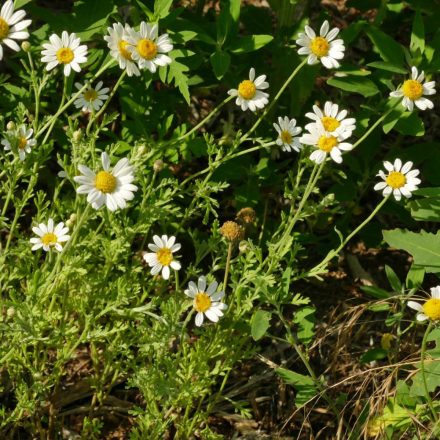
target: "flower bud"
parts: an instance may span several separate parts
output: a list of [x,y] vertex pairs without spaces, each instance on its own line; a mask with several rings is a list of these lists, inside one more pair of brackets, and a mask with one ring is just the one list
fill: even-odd
[[29,52],[31,48],[31,45],[29,41],[24,41],[21,43],[21,47],[24,52]]
[[240,253],[245,253],[249,248],[248,242],[245,240],[241,240],[238,247]]
[[7,316],[7,317],[12,318],[14,317],[15,313],[15,308],[11,306],[11,307],[8,308],[6,312]]
[[142,155],[147,152],[147,149],[145,145],[140,145],[137,149],[137,153],[140,155]]
[[78,130],[74,131],[72,135],[72,139],[76,142],[79,142],[82,138],[82,132],[79,128]]
[[9,131],[13,131],[16,127],[15,123],[13,122],[15,121],[9,121],[6,126],[7,130]]
[[241,224],[246,225],[250,225],[254,223],[256,219],[256,213],[254,209],[249,207],[245,207],[240,210],[237,214],[237,219]]
[[164,165],[164,163],[163,161],[159,159],[154,162],[153,167],[154,172],[158,173],[159,172],[163,169]]

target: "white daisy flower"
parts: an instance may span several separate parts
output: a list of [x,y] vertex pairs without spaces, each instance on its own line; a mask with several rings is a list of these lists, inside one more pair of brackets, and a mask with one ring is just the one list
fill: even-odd
[[[81,108],[85,112],[89,112],[98,111],[102,107],[103,103],[109,96],[108,94],[109,88],[102,88],[103,82],[100,80],[94,88],[89,84],[82,94],[74,101],[75,108]],[[75,83],[75,87],[80,90],[85,86],[80,83]]]
[[168,34],[164,34],[158,37],[158,24],[151,25],[142,21],[138,32],[131,28],[128,33],[129,34],[127,50],[131,52],[132,59],[136,61],[141,69],[147,69],[152,73],[156,72],[157,67],[169,65],[173,61],[166,53],[170,52],[173,48],[172,42],[168,36]]
[[182,265],[173,257],[173,253],[179,251],[182,245],[175,243],[176,237],[172,236],[168,238],[167,234],[160,237],[154,234],[153,238],[154,244],[150,243],[148,247],[153,253],[145,253],[143,256],[144,260],[148,263],[151,268],[151,274],[156,275],[162,270],[161,276],[166,280],[168,280],[170,275],[170,267],[174,270],[179,271]]
[[394,197],[397,201],[400,201],[402,195],[407,198],[411,197],[411,193],[416,190],[421,181],[417,176],[421,173],[417,169],[411,170],[413,163],[409,161],[402,166],[402,162],[400,159],[396,159],[394,164],[385,160],[384,165],[389,174],[385,174],[381,169],[377,175],[381,177],[384,181],[378,183],[374,186],[374,190],[379,191],[383,191],[383,196],[389,196],[392,192]]
[[197,313],[195,320],[196,326],[200,327],[203,323],[205,315],[211,322],[218,322],[219,318],[223,316],[223,310],[227,310],[227,305],[221,302],[221,300],[225,294],[222,290],[217,292],[218,283],[214,280],[207,288],[206,276],[199,276],[197,286],[193,281],[189,282],[188,288],[184,293],[189,297],[193,299],[193,306]]
[[42,62],[47,63],[46,70],[51,70],[58,65],[64,65],[64,75],[69,76],[72,69],[77,72],[81,72],[80,64],[87,61],[87,45],[80,45],[80,38],[77,38],[75,32],[69,35],[67,31],[63,31],[61,37],[54,34],[49,37],[50,43],[43,44],[44,50],[42,52]]
[[440,320],[440,285],[435,287],[431,288],[431,298],[425,301],[423,305],[417,302],[413,301],[408,301],[407,306],[417,311],[416,319],[419,321],[423,321],[428,320],[436,321]]
[[342,151],[349,151],[353,149],[353,145],[347,142],[343,142],[351,135],[351,132],[342,132],[331,134],[326,131],[321,123],[315,124],[308,124],[309,133],[304,134],[300,139],[301,143],[314,146],[316,149],[310,156],[311,160],[318,164],[322,163],[326,158],[329,153],[331,157],[336,163],[342,163]]
[[266,75],[260,75],[255,80],[255,69],[251,67],[249,74],[249,80],[245,80],[239,83],[238,89],[232,89],[227,92],[231,96],[236,96],[236,103],[244,112],[248,109],[253,111],[264,108],[268,103],[268,93],[262,92],[262,90],[266,89],[270,86],[266,80]]
[[29,242],[33,244],[32,251],[39,250],[37,249],[43,248],[44,251],[50,251],[52,247],[57,251],[62,251],[62,243],[66,242],[70,239],[70,235],[66,235],[70,229],[68,227],[64,227],[64,223],[60,222],[55,228],[54,225],[54,220],[50,217],[47,224],[41,223],[36,227],[32,228],[33,232],[39,237],[32,237]]
[[320,35],[317,37],[315,31],[310,27],[306,25],[305,28],[305,33],[300,33],[296,42],[298,45],[303,46],[298,50],[298,54],[303,55],[308,55],[307,63],[311,65],[321,62],[328,69],[341,67],[337,60],[343,59],[345,50],[344,41],[341,39],[334,40],[340,31],[337,27],[329,31],[329,24],[327,20],[325,20],[320,29]]
[[78,168],[82,175],[73,177],[75,181],[81,184],[77,189],[77,194],[88,194],[87,199],[94,209],[98,209],[105,204],[110,211],[115,211],[119,208],[122,209],[126,207],[126,201],[135,198],[133,193],[139,188],[131,183],[134,179],[133,166],[131,166],[127,158],[120,159],[112,170],[110,170],[110,160],[108,154],[103,152],[101,156],[103,169],[96,174],[89,168],[83,165],[79,165]]
[[296,137],[296,135],[300,134],[302,130],[301,127],[296,127],[296,120],[294,119],[288,120],[290,119],[286,116],[283,118],[278,116],[278,124],[274,123],[273,125],[278,134],[278,137],[275,143],[280,146],[283,151],[289,152],[293,150],[299,152],[302,147],[299,141],[299,137]]
[[313,106],[313,112],[308,112],[305,116],[314,121],[316,121],[305,126],[306,130],[320,122],[326,131],[331,134],[337,134],[341,132],[348,132],[352,134],[356,127],[356,120],[353,118],[347,118],[348,110],[340,110],[338,105],[329,101],[324,104],[324,110],[322,110],[316,105]]
[[113,28],[109,27],[107,31],[109,35],[103,37],[107,43],[112,57],[117,60],[121,69],[126,69],[128,76],[139,76],[140,72],[137,65],[133,60],[130,50],[128,50],[130,43],[128,42],[129,34],[132,29],[126,23],[125,27],[120,23],[113,24]]
[[29,34],[25,29],[31,24],[32,20],[23,20],[26,14],[24,10],[19,10],[14,13],[14,3],[12,0],[8,0],[3,5],[0,12],[0,61],[3,57],[3,48],[2,44],[4,44],[16,52],[20,51],[20,47],[15,40],[24,40],[29,38]]
[[7,132],[8,137],[3,139],[2,139],[1,143],[6,151],[10,151],[16,148],[18,152],[20,160],[24,161],[26,154],[29,154],[31,152],[31,148],[36,145],[36,140],[32,138],[33,133],[33,129],[26,129],[25,125],[21,125],[16,131],[12,132]]
[[390,97],[402,98],[402,104],[407,110],[412,111],[414,108],[414,104],[421,110],[431,109],[435,106],[432,101],[424,97],[424,95],[433,95],[436,93],[435,86],[435,81],[423,82],[425,76],[423,70],[419,75],[417,68],[413,66],[411,70],[411,79],[404,81],[403,85],[395,91],[390,93]]

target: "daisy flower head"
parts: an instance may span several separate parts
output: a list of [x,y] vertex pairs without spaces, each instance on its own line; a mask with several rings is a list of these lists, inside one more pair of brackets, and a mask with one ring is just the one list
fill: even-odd
[[417,190],[421,180],[417,177],[420,173],[418,169],[411,170],[413,163],[409,161],[404,164],[403,165],[401,159],[396,159],[393,164],[385,160],[384,164],[387,174],[384,171],[380,170],[377,176],[381,177],[383,181],[378,183],[374,186],[374,190],[379,191],[383,191],[383,196],[389,196],[391,193],[397,201],[401,200],[402,195],[407,198],[411,197],[413,191]]
[[21,10],[14,12],[14,2],[11,0],[5,2],[0,11],[0,61],[3,57],[3,44],[4,44],[13,50],[17,52],[21,49],[15,40],[24,40],[29,38],[29,34],[25,29],[31,24],[32,20],[23,20],[26,14],[25,11]]
[[52,247],[57,251],[62,251],[62,243],[66,242],[71,238],[68,234],[69,228],[64,226],[63,222],[58,223],[55,227],[53,218],[49,218],[47,224],[41,223],[36,227],[32,228],[33,232],[38,236],[30,239],[30,243],[33,244],[32,251],[39,250],[37,249],[43,248],[44,251],[50,251]]
[[345,50],[344,41],[341,39],[335,39],[339,32],[339,28],[334,28],[330,30],[329,22],[325,20],[320,29],[319,36],[317,36],[314,30],[310,27],[306,25],[305,28],[305,33],[300,33],[296,42],[298,45],[302,46],[298,51],[298,55],[308,55],[307,63],[310,65],[316,64],[320,62],[328,69],[341,67],[338,61],[339,60],[343,59]]
[[77,189],[77,194],[87,194],[87,201],[91,204],[94,209],[98,209],[105,204],[110,211],[115,211],[126,207],[126,201],[134,199],[134,193],[138,188],[132,184],[134,177],[133,166],[131,166],[127,158],[120,159],[112,170],[110,168],[110,159],[107,153],[103,152],[101,156],[103,170],[97,173],[93,172],[90,168],[84,165],[79,165],[78,168],[82,175],[74,177],[74,180],[81,185]]
[[439,321],[440,319],[440,286],[437,286],[430,289],[431,293],[431,298],[425,301],[423,305],[415,301],[408,301],[407,305],[418,312],[416,316],[417,321],[426,321],[424,320]]
[[12,150],[16,148],[18,152],[20,160],[24,161],[26,154],[29,154],[31,152],[31,148],[36,145],[36,140],[32,138],[33,133],[33,129],[27,129],[25,125],[20,125],[18,129],[12,132],[7,132],[7,138],[2,139],[1,143],[6,151]]
[[353,118],[347,118],[348,112],[347,110],[340,110],[338,105],[329,101],[324,104],[324,109],[322,110],[316,105],[313,106],[313,112],[306,113],[306,117],[315,121],[305,126],[307,130],[318,123],[321,123],[325,130],[327,132],[331,134],[337,134],[341,132],[349,132],[350,134],[356,129],[356,120]]
[[223,291],[217,291],[218,283],[214,281],[207,286],[206,276],[199,276],[197,286],[193,281],[189,282],[188,289],[183,293],[193,299],[193,306],[197,313],[196,315],[195,322],[196,326],[200,327],[203,323],[205,315],[211,322],[218,322],[219,318],[223,316],[223,311],[227,309],[227,305],[221,302],[221,300],[225,294]]
[[[85,90],[81,94],[74,102],[75,108],[81,108],[85,112],[89,112],[98,111],[102,107],[103,103],[109,96],[107,93],[109,92],[109,87],[102,88],[104,82],[100,81],[93,88],[89,83]],[[75,87],[80,90],[85,86],[80,83],[75,83]]]
[[130,51],[133,60],[137,61],[139,68],[143,69],[147,69],[152,73],[156,72],[157,67],[165,66],[171,63],[172,60],[166,53],[170,52],[173,48],[172,42],[166,33],[158,37],[158,25],[141,22],[139,32],[132,29],[129,30],[129,36],[128,40],[129,44],[126,49]]
[[317,149],[309,156],[311,160],[318,164],[324,162],[328,154],[337,163],[342,163],[342,151],[349,151],[353,149],[353,144],[344,141],[351,135],[351,132],[328,133],[320,122],[319,124],[311,124],[307,127],[309,132],[305,134],[300,138],[300,142],[304,144],[313,146]]
[[150,243],[148,247],[152,252],[143,254],[144,260],[148,263],[151,268],[151,275],[157,275],[160,271],[162,276],[165,280],[168,280],[170,275],[170,267],[174,270],[178,271],[181,267],[181,265],[178,261],[174,259],[173,253],[179,251],[182,245],[175,243],[176,238],[174,235],[168,238],[167,234],[160,237],[154,234],[153,239],[154,243]]
[[261,91],[268,88],[269,86],[268,82],[266,82],[266,75],[261,75],[255,78],[255,69],[251,67],[249,74],[249,79],[244,80],[239,84],[238,89],[232,89],[228,91],[228,95],[236,97],[236,103],[244,112],[248,109],[253,111],[264,108],[268,103],[268,93]]
[[301,133],[302,129],[296,126],[296,119],[290,119],[286,116],[283,118],[278,116],[278,124],[274,123],[273,125],[278,134],[278,137],[275,143],[280,146],[283,151],[290,152],[294,149],[298,153],[302,147],[299,141],[299,137],[296,136]]
[[130,49],[128,50],[130,43],[128,42],[129,34],[132,29],[126,23],[125,27],[120,23],[116,23],[112,25],[114,26],[107,29],[108,35],[104,36],[104,39],[109,47],[111,56],[118,61],[120,68],[126,70],[128,76],[139,76],[140,72],[137,65],[133,60]]
[[61,37],[53,33],[49,38],[50,43],[43,44],[44,50],[42,52],[42,62],[47,63],[46,70],[50,71],[58,65],[64,65],[63,71],[65,76],[69,76],[72,69],[77,72],[81,72],[80,64],[87,61],[87,52],[88,50],[86,45],[80,45],[80,38],[77,38],[75,32],[69,35],[67,31],[63,31]]
[[425,96],[433,95],[436,93],[435,86],[435,81],[423,82],[425,77],[424,73],[422,70],[419,75],[417,68],[413,66],[411,70],[411,78],[406,80],[397,90],[390,93],[390,97],[402,98],[402,105],[408,110],[413,112],[414,104],[421,110],[431,109],[435,106],[432,101],[424,97]]

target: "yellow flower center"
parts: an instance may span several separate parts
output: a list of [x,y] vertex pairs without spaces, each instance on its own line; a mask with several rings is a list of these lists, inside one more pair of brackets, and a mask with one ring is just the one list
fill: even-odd
[[420,98],[423,94],[423,88],[422,84],[418,81],[410,79],[405,81],[402,88],[402,91],[405,96],[412,100],[416,100]]
[[392,187],[394,189],[398,189],[402,187],[406,184],[406,177],[400,172],[392,171],[386,178],[386,182],[388,186]]
[[17,145],[19,150],[24,150],[27,144],[27,140],[26,137],[22,136],[18,138],[18,143]]
[[313,39],[310,44],[310,49],[312,53],[319,57],[322,57],[327,55],[329,50],[329,44],[327,40],[325,38],[318,36]]
[[7,22],[2,18],[0,16],[0,40],[2,40],[8,36],[9,34],[9,26]]
[[286,130],[282,130],[280,136],[281,141],[285,144],[290,144],[292,141],[292,136],[290,132]]
[[57,244],[57,237],[54,233],[48,232],[41,237],[41,242],[46,246],[53,246]]
[[424,303],[423,308],[424,313],[429,319],[434,320],[440,320],[440,299],[436,299],[432,298],[433,299],[430,299]]
[[163,266],[168,266],[173,260],[172,253],[170,249],[168,248],[162,248],[158,250],[156,254],[158,262]]
[[158,50],[157,46],[155,42],[149,39],[140,39],[137,44],[137,50],[138,52],[144,59],[151,60],[155,58],[157,54]]
[[59,62],[63,64],[69,64],[74,58],[74,53],[72,49],[63,47],[63,48],[58,49],[56,56]]
[[110,173],[106,171],[101,171],[96,175],[95,182],[95,188],[102,192],[103,193],[111,193],[115,190],[117,183],[117,181],[115,177]]
[[320,119],[326,131],[331,132],[332,132],[337,129],[340,125],[340,122],[335,118],[326,116]]
[[118,44],[119,51],[123,58],[127,59],[128,60],[132,60],[131,54],[129,50],[128,51],[127,46],[129,46],[129,44],[128,42],[124,40],[120,40]]
[[328,136],[321,136],[318,142],[318,147],[323,151],[327,153],[329,153],[336,145],[337,147],[338,142],[336,137],[332,136],[326,137]]
[[207,293],[203,292],[200,292],[195,295],[194,302],[194,307],[197,312],[206,312],[211,306],[212,301],[210,297]]
[[91,102],[97,99],[98,95],[98,93],[93,89],[88,89],[84,94],[84,100]]
[[244,80],[239,84],[238,88],[238,92],[241,97],[247,100],[251,99],[255,96],[256,92],[256,87],[254,83],[252,81],[248,80]]

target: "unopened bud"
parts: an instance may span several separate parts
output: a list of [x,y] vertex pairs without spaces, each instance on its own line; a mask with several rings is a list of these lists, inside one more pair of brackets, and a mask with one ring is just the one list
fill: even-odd
[[240,253],[245,253],[249,248],[248,242],[244,240],[241,240],[238,247]]
[[69,227],[71,227],[75,222],[77,218],[77,214],[76,213],[72,213],[69,218],[66,222],[66,226]]
[[164,167],[164,163],[163,161],[159,159],[160,160],[156,160],[153,165],[153,169],[156,173],[160,172],[163,168]]
[[144,145],[140,145],[137,150],[138,154],[141,155],[145,154],[147,150],[146,146]]
[[9,131],[13,131],[16,127],[15,123],[13,121],[9,121],[6,126],[7,130]]
[[72,135],[72,137],[75,142],[79,142],[82,138],[82,132],[79,128],[79,130],[74,131]]
[[21,47],[24,52],[29,52],[31,48],[31,45],[29,41],[24,41],[21,43]]
[[15,314],[15,308],[11,306],[11,307],[8,308],[6,313],[8,318],[13,318]]

